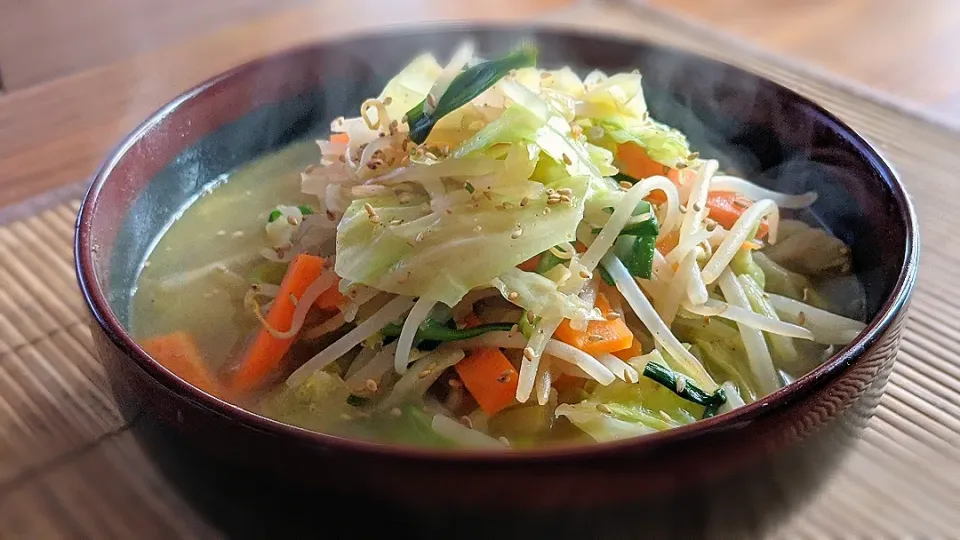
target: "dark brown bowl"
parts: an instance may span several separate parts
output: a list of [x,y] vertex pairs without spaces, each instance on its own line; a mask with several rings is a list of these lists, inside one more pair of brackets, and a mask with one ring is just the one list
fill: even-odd
[[[118,399],[130,418],[142,411],[189,443],[192,452],[246,468],[242,475],[334,493],[363,493],[381,502],[375,508],[417,507],[425,519],[412,530],[441,522],[478,535],[489,525],[501,534],[530,526],[540,533],[632,536],[754,534],[806,499],[830,473],[869,419],[891,370],[917,271],[918,235],[913,209],[894,172],[867,142],[831,114],[789,90],[757,76],[711,60],[646,43],[544,29],[457,27],[359,38],[311,46],[259,60],[211,80],[172,101],[131,134],[106,162],[86,197],[77,223],[76,260],[79,282],[95,321],[91,327]],[[324,129],[333,117],[351,112],[415,54],[429,48],[444,56],[465,36],[491,55],[501,53],[522,38],[533,37],[541,46],[541,65],[612,71],[640,68],[653,116],[686,132],[701,153],[723,156],[724,163],[773,188],[794,193],[814,188],[822,195],[810,215],[852,247],[855,271],[866,290],[868,329],[822,366],[771,396],[727,414],[667,432],[617,443],[513,453],[453,453],[390,447],[308,432],[251,413],[192,388],[145,354],[127,332],[129,292],[153,239],[179,208],[209,180],[263,154]]]

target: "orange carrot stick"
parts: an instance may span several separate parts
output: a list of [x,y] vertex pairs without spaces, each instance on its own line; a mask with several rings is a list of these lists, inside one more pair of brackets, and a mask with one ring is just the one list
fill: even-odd
[[350,139],[348,133],[332,133],[329,138],[330,142],[336,143],[348,144]]
[[597,294],[596,305],[606,319],[601,321],[589,321],[586,329],[582,331],[576,330],[571,327],[568,320],[564,320],[555,332],[555,337],[564,342],[592,355],[615,352],[630,348],[633,344],[634,336],[620,317],[614,318],[606,318],[612,311],[606,297],[602,294]]
[[[709,217],[725,228],[729,229],[733,227],[737,220],[753,203],[753,202],[739,194],[734,192],[711,192],[708,197],[707,202],[707,206],[709,210]],[[763,238],[768,234],[769,226],[766,219],[762,219],[756,237]]]
[[461,361],[454,366],[464,385],[486,414],[491,416],[516,402],[515,398],[518,384],[519,374],[503,353],[497,348],[481,348],[473,351]]
[[223,396],[222,387],[212,374],[204,363],[202,355],[192,336],[184,331],[178,331],[173,333],[154,337],[141,342],[142,348],[152,357],[165,367],[190,384],[212,395]]
[[337,309],[340,304],[344,301],[345,297],[340,291],[339,286],[340,280],[339,276],[336,276],[333,285],[319,296],[314,304],[319,308],[325,310],[330,310]]
[[525,261],[516,267],[519,269],[528,272],[536,272],[540,259],[540,255],[535,255],[535,256]]
[[[299,254],[290,264],[280,286],[279,291],[266,317],[267,323],[274,329],[281,332],[289,330],[296,307],[292,297],[299,300],[308,287],[324,272],[324,259],[308,254]],[[282,339],[277,338],[262,327],[247,351],[238,371],[234,375],[231,382],[232,388],[237,392],[249,392],[262,384],[269,374],[279,367],[282,359],[296,338]]]
[[[643,148],[634,143],[625,143],[618,146],[617,151],[618,165],[623,173],[638,180],[657,175],[664,175],[679,187],[693,179],[694,171],[687,169],[682,170],[663,165],[651,159]],[[646,197],[648,201],[657,204],[661,204],[667,200],[661,191],[655,191]]]

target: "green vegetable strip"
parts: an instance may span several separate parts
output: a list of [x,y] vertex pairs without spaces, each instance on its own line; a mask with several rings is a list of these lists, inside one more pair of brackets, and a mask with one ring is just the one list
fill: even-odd
[[518,324],[519,328],[523,336],[529,339],[531,337],[536,326],[540,322],[541,318],[540,316],[534,316],[532,322],[528,317],[529,312],[525,310],[522,314]]
[[623,261],[628,270],[632,276],[648,279],[652,276],[652,268],[656,247],[656,236],[637,236],[634,242],[630,253],[628,259]]
[[313,208],[307,205],[299,205],[298,208],[300,210],[302,215],[305,216],[314,214]]
[[441,118],[465,105],[495,84],[512,70],[536,65],[537,49],[529,44],[501,59],[481,63],[465,70],[455,77],[442,96],[440,96],[432,113],[428,114],[424,111],[425,100],[410,110],[406,116],[410,131],[410,139],[419,144],[424,142],[435,125]]
[[644,369],[643,375],[663,385],[682,398],[710,409],[718,408],[726,402],[726,397],[723,388],[718,388],[712,395],[697,387],[689,378],[683,377],[683,383],[678,384],[680,376],[669,368],[655,362],[648,362]]
[[556,256],[550,249],[541,254],[536,270],[536,273],[543,275],[556,266],[565,263],[565,261],[559,257]]
[[[428,320],[417,331],[415,339],[423,341],[437,341],[442,342],[462,340],[478,336],[493,331],[509,331],[514,325],[507,323],[492,323],[480,325],[474,327],[461,329],[450,328],[435,322]],[[391,323],[380,331],[383,336],[395,337],[400,335],[402,324]]]
[[634,210],[632,216],[639,216],[649,212],[650,218],[644,221],[637,223],[628,224],[620,233],[625,234],[641,236],[646,236],[650,235],[656,237],[659,233],[659,224],[653,211],[652,207],[648,201],[641,201]]
[[268,218],[268,222],[273,222],[280,218],[283,214],[280,210],[274,210],[269,214]]

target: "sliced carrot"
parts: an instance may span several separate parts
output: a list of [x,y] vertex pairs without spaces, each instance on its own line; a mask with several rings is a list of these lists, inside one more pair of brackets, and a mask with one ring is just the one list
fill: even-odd
[[504,354],[497,348],[481,348],[473,351],[455,366],[456,371],[467,389],[486,414],[491,416],[503,409],[515,403],[519,374]]
[[[707,206],[709,210],[709,217],[725,228],[729,229],[733,227],[737,220],[753,203],[753,202],[739,194],[734,192],[711,192],[708,197],[707,202]],[[756,237],[763,238],[767,235],[769,228],[766,218],[760,224]]]
[[643,355],[642,344],[639,339],[634,339],[630,347],[622,350],[611,353],[618,358],[625,361]]
[[517,266],[518,269],[528,272],[536,272],[540,259],[540,255],[536,255]]
[[[266,317],[267,323],[276,330],[283,332],[290,328],[296,306],[291,297],[299,299],[310,285],[324,272],[324,258],[306,254],[299,254],[289,265],[273,304]],[[279,367],[282,359],[296,338],[282,339],[276,338],[262,327],[247,351],[238,371],[234,375],[231,382],[232,388],[237,392],[248,392],[263,384],[266,378]]]
[[663,254],[669,253],[671,251],[676,248],[679,243],[680,234],[679,229],[675,229],[657,241],[656,248]]
[[339,290],[340,277],[336,276],[333,285],[318,297],[314,305],[321,309],[328,310],[337,309],[340,304],[344,301],[345,297]]
[[[657,175],[664,175],[679,187],[693,179],[693,170],[683,170],[669,167],[651,159],[644,149],[635,143],[625,143],[618,146],[617,151],[617,162],[622,171],[629,176],[638,179],[642,179]],[[655,191],[646,197],[648,201],[657,204],[661,204],[667,200],[661,191]]]
[[350,139],[348,133],[332,133],[329,138],[330,142],[335,143],[348,144]]
[[142,348],[152,357],[165,367],[190,384],[208,393],[222,397],[222,387],[204,363],[202,355],[192,336],[185,331],[178,331],[173,333],[154,337],[146,340],[141,343]]
[[595,355],[615,352],[630,348],[634,341],[634,336],[621,318],[606,319],[608,314],[612,312],[609,303],[604,295],[598,294],[596,301],[596,306],[601,312],[605,319],[600,321],[589,321],[586,329],[582,331],[576,330],[571,327],[568,320],[564,320],[554,334],[558,339],[590,354]]

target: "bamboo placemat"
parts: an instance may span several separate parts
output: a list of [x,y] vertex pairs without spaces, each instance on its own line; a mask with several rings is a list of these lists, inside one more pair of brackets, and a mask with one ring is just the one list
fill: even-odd
[[[782,538],[946,538],[960,535],[960,349],[960,295],[949,287],[958,283],[960,256],[954,170],[960,170],[960,133],[951,132],[805,70],[792,67],[713,34],[642,7],[624,8],[585,6],[550,17],[553,23],[582,25],[641,36],[689,48],[765,74],[827,106],[877,144],[903,176],[916,204],[922,228],[922,270],[898,361],[883,399],[856,451],[821,493],[775,534]],[[0,213],[0,538],[152,538],[217,537],[222,535],[145,452],[116,408],[92,346],[85,309],[75,283],[72,261],[73,223],[78,206],[76,186]]]

